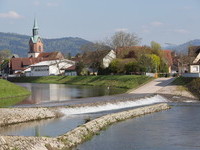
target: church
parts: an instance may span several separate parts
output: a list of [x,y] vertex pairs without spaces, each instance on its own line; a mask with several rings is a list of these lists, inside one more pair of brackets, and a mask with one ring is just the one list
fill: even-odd
[[34,23],[32,31],[32,36],[30,37],[29,44],[29,51],[27,55],[27,57],[17,58],[13,56],[10,60],[9,65],[9,73],[12,74],[19,74],[23,72],[23,71],[27,69],[32,65],[40,62],[54,60],[61,60],[65,58],[61,52],[44,52],[44,45],[42,39],[39,34],[39,29],[38,24],[36,19],[34,19]]

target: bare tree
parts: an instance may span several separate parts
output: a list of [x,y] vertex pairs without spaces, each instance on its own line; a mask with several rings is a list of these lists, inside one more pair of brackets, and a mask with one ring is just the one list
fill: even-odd
[[93,51],[102,50],[109,50],[112,48],[108,46],[103,42],[96,42],[94,43],[90,43],[82,46],[81,49],[83,52]]
[[123,31],[118,31],[120,32],[116,32],[110,39],[107,39],[107,41],[108,45],[114,48],[115,49],[121,47],[126,47],[135,46],[139,44],[141,40],[141,38],[139,38],[136,34],[132,33],[128,33]]

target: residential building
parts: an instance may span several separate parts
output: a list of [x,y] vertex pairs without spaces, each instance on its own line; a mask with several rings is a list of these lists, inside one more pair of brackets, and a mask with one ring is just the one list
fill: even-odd
[[112,60],[116,58],[116,52],[113,50],[96,50],[98,51],[93,51],[87,52],[83,54],[80,60],[84,62],[83,63],[87,66],[89,72],[94,73],[98,72],[98,67],[100,66],[104,68],[107,68],[111,62]]
[[65,71],[65,68],[68,68],[75,65],[75,62],[70,60],[64,59],[60,60],[54,60],[44,61],[31,65],[30,64],[30,69],[31,70],[27,69],[25,74],[27,74],[29,76],[42,76],[59,75],[64,75]]
[[190,59],[189,72],[192,73],[200,73],[200,46],[193,46],[189,47],[188,55]]
[[189,73],[182,74],[184,75],[182,76],[189,77],[200,77],[200,46],[191,46],[190,48],[189,46],[188,55],[188,60],[189,58],[188,63]]
[[65,75],[68,76],[77,76],[76,68],[75,65],[65,68],[62,69],[65,70]]

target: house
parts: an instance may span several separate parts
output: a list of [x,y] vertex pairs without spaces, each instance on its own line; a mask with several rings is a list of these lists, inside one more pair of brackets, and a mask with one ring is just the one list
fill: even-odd
[[200,73],[200,46],[193,46],[189,47],[188,55],[190,59],[189,72],[192,73]]
[[77,76],[76,68],[75,65],[65,68],[62,69],[65,70],[65,75],[68,76]]
[[57,52],[51,52],[47,53],[48,52],[44,53],[40,53],[37,58],[33,57],[16,58],[14,57],[10,59],[9,66],[10,74],[14,74],[18,73],[22,72],[21,73],[28,68],[29,68],[30,65],[38,63],[43,61],[54,60],[60,60],[64,58],[65,57],[61,54],[63,53]]
[[200,77],[200,46],[191,46],[190,48],[189,46],[188,53],[188,67],[189,73],[182,74],[184,75],[182,76],[189,77]]
[[31,65],[30,66],[30,71],[28,68],[25,73],[25,74],[31,76],[45,76],[56,75],[60,75],[65,73],[65,68],[68,68],[75,65],[75,62],[70,60],[64,59],[60,60],[54,60],[44,61]]
[[111,62],[112,60],[116,58],[116,52],[113,50],[96,50],[98,51],[93,51],[85,52],[82,56],[80,60],[81,61],[87,66],[89,72],[93,73],[98,72],[98,67],[101,66],[103,68],[107,68]]

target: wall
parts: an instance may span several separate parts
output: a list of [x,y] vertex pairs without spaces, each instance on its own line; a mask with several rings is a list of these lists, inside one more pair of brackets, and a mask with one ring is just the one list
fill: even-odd
[[116,52],[112,50],[103,58],[103,66],[104,68],[108,67],[112,60],[116,58]]
[[75,71],[71,71],[69,72],[65,72],[65,75],[68,76],[77,76],[77,72]]
[[200,77],[200,73],[185,73],[181,76],[186,77]]
[[31,74],[30,72],[31,76],[48,76],[49,74],[49,66],[32,66],[31,69]]
[[200,73],[200,66],[198,65],[190,65],[190,73]]

